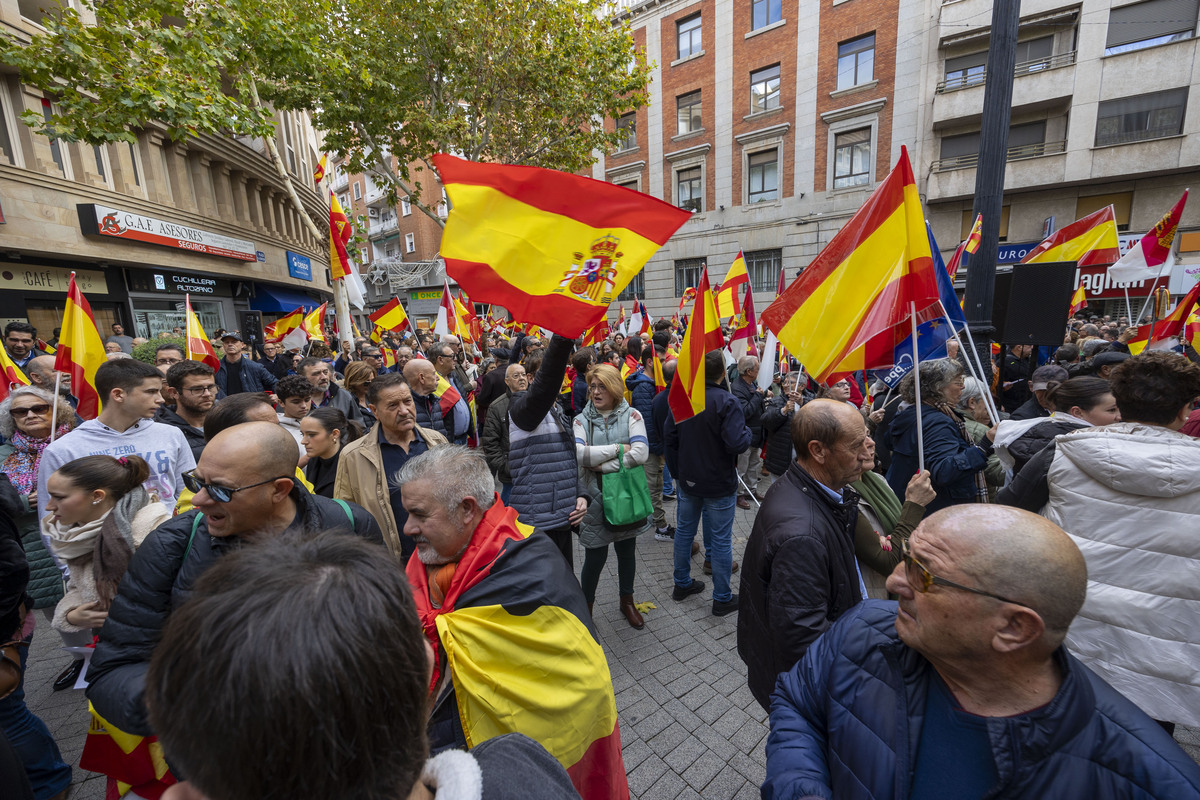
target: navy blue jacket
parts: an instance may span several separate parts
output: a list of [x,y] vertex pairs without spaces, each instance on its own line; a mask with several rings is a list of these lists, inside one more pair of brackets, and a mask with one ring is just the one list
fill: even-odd
[[[653,404],[656,394],[656,389],[653,378],[640,371],[632,374],[624,381],[631,394],[630,405],[641,413],[644,421],[652,420],[653,412]],[[661,438],[653,425],[647,424],[646,429],[650,452],[659,454],[663,451]]]
[[[902,800],[910,796],[929,682],[936,676],[927,659],[901,642],[895,630],[896,602],[867,600],[851,609],[812,645],[802,662],[781,675],[772,698],[763,799],[834,798],[841,800]],[[1053,654],[1064,680],[1049,704],[1021,716],[988,719],[989,734],[999,782],[985,797],[1042,800],[1049,798],[1200,798],[1200,769],[1161,727],[1061,647]]]
[[647,422],[647,430],[650,453],[662,456],[665,452],[664,439],[666,422],[671,416],[668,400],[670,385],[655,396],[651,405],[652,413]]
[[[974,502],[976,495],[975,473],[985,468],[991,450],[967,441],[963,437],[957,423],[942,412],[928,405],[922,407],[922,426],[924,437],[925,467],[930,471],[932,484],[938,496],[926,508],[926,516],[952,505]],[[918,471],[918,450],[915,406],[910,406],[897,414],[884,436],[884,444],[893,454],[886,478],[888,483],[899,499],[903,501],[908,482]]]
[[704,498],[718,498],[735,494],[738,490],[737,457],[750,446],[751,432],[745,423],[740,402],[724,388],[712,383],[705,383],[705,410],[677,425],[672,414],[665,423],[664,438],[666,461],[671,474],[688,494]]
[[[273,390],[277,379],[266,367],[243,356],[241,360],[242,367],[241,374],[241,380],[244,392],[261,392]],[[221,359],[221,365],[215,375],[215,382],[223,395],[228,394],[227,385],[227,368],[225,359]]]

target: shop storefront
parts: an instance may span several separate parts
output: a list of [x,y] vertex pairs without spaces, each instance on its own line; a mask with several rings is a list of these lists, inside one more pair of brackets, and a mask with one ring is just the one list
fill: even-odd
[[126,274],[133,324],[132,336],[154,338],[177,327],[185,328],[185,297],[190,297],[192,309],[197,315],[205,331],[211,336],[216,330],[235,328],[235,281],[200,274],[156,269],[127,269]]
[[28,322],[37,328],[39,338],[51,340],[55,328],[61,327],[71,273],[75,273],[78,287],[90,303],[99,330],[107,337],[114,322],[129,326],[130,320],[125,306],[127,295],[120,270],[99,268],[92,264],[80,264],[53,259],[0,261],[0,327],[12,321]]

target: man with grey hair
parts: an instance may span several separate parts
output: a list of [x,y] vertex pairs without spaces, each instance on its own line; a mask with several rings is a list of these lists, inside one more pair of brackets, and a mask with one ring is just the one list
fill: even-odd
[[760,366],[759,359],[753,356],[748,355],[740,357],[736,364],[737,378],[731,381],[730,391],[740,403],[745,421],[751,432],[751,442],[749,447],[739,455],[737,469],[741,481],[737,503],[740,508],[747,509],[751,508],[750,493],[760,504],[764,498],[758,491],[758,485],[762,475],[763,415],[765,406],[763,390],[756,385]]
[[[26,368],[26,373],[32,385],[53,393],[56,380],[55,356],[45,355],[31,359]],[[71,390],[71,377],[69,373],[62,371],[58,386],[59,395],[69,399],[73,406],[77,403],[70,394]]]
[[1080,551],[1059,526],[1023,510],[987,505],[953,506],[926,518],[902,546],[902,560],[886,583],[899,602],[867,600],[846,613],[809,649],[803,661],[781,675],[772,697],[763,797],[1135,797],[1200,797],[1200,769],[1160,727],[1067,651],[1062,642],[1085,597],[1087,570]]
[[[406,570],[424,631],[434,655],[429,735],[431,751],[478,744],[480,740],[507,733],[522,733],[542,743],[566,766],[577,789],[592,787],[589,796],[628,797],[611,677],[579,585],[549,536],[533,536],[494,492],[492,475],[483,456],[460,445],[429,450],[408,460],[398,474],[408,518],[403,531],[416,545],[416,557],[409,560]],[[571,686],[568,694],[533,690],[546,686]],[[613,789],[597,793],[598,785]]]

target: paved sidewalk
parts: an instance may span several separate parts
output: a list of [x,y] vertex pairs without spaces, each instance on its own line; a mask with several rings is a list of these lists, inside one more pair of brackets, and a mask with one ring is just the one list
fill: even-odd
[[[645,613],[646,627],[639,632],[629,627],[618,609],[615,555],[609,558],[597,594],[595,621],[610,662],[619,715],[625,763],[633,798],[643,800],[700,798],[719,800],[759,798],[758,788],[765,773],[766,716],[745,685],[745,668],[736,654],[736,613],[722,618],[711,617],[711,579],[701,573],[702,557],[693,558],[693,575],[707,584],[704,592],[677,603],[671,599],[672,545],[647,535],[639,538],[636,601],[650,601],[658,607]],[[25,684],[29,705],[50,726],[68,763],[77,765],[89,722],[83,692],[52,692],[50,684],[69,659],[57,649],[60,641],[40,616]],[[104,778],[76,768],[74,800],[103,800]],[[754,511],[737,510],[734,528],[734,558],[739,561],[753,522]],[[1175,737],[1193,758],[1200,762],[1200,731],[1179,727]],[[576,549],[575,564],[582,565],[582,550]],[[669,520],[674,518],[674,503],[667,503]]]

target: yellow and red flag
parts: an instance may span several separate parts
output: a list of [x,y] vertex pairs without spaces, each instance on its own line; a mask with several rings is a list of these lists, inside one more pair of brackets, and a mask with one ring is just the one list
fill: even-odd
[[625,333],[626,313],[623,304],[619,304],[619,313],[616,325],[617,331],[623,334]]
[[70,373],[72,392],[79,401],[75,412],[84,419],[94,419],[99,413],[102,401],[96,388],[95,377],[98,367],[107,361],[103,342],[99,334],[90,305],[79,289],[73,272],[70,279],[55,363],[55,370]]
[[160,798],[166,789],[178,781],[169,770],[160,744],[155,736],[145,737],[127,733],[116,728],[102,718],[89,701],[90,723],[80,759],[80,766],[89,771],[103,774],[112,780],[108,796],[121,797],[134,790],[139,798]]
[[304,311],[302,307],[298,308],[264,327],[264,340],[268,342],[279,342],[289,333],[301,327],[304,320]]
[[204,363],[216,370],[220,370],[220,361],[216,355],[213,347],[197,316],[190,305],[190,295],[185,294],[185,311],[187,347],[186,359]]
[[1069,309],[1068,316],[1073,316],[1088,305],[1084,288],[1081,284],[1075,292],[1071,300],[1071,304]]
[[326,172],[328,153],[323,153],[317,165],[313,175],[314,181],[318,186],[323,179],[324,179]]
[[739,358],[746,355],[759,356],[755,340],[758,328],[758,324],[756,318],[752,292],[748,289],[745,298],[741,314],[736,318],[738,325],[731,335],[729,343],[729,351],[734,358]]
[[21,369],[11,360],[5,348],[0,347],[0,370],[3,374],[0,384],[0,401],[6,399],[13,388],[30,385],[30,382]]
[[611,332],[607,320],[602,320],[585,332],[583,339],[584,346],[595,346],[608,338]]
[[981,238],[982,214],[978,214],[967,237],[956,249],[946,267],[948,273],[953,280],[961,265],[964,254],[973,254],[978,250]]
[[1133,339],[1127,343],[1131,353],[1135,355],[1147,349],[1155,349],[1155,343],[1163,343],[1170,339],[1187,336],[1185,328],[1188,320],[1200,300],[1200,282],[1197,282],[1173,310],[1162,319],[1154,324],[1152,332],[1150,323],[1137,327],[1137,333]]
[[1113,207],[1109,205],[1072,223],[1048,237],[1026,255],[1020,263],[1076,261],[1079,267],[1093,265],[1110,265],[1120,260],[1118,234]]
[[708,283],[707,270],[701,276],[689,323],[685,333],[676,368],[676,375],[669,392],[668,403],[676,423],[680,423],[705,410],[705,354],[712,350],[719,350],[725,345],[713,297]]
[[636,191],[584,177],[541,168],[474,163],[440,153],[432,158],[453,205],[443,233],[441,252],[449,272],[478,302],[502,304],[516,320],[534,322],[551,331],[573,339],[604,316],[608,306],[658,249],[692,216],[689,212]]
[[384,369],[391,369],[395,367],[397,363],[397,355],[395,350],[391,348],[385,347],[382,349],[384,365]]
[[324,321],[326,315],[327,303],[322,303],[322,305],[306,316],[302,324],[302,328],[308,336],[310,340],[324,342],[326,341]]
[[1200,351],[1200,312],[1194,309],[1188,317],[1185,326],[1184,337],[1193,349]]
[[656,389],[656,394],[666,388],[666,382],[663,370],[662,362],[652,342],[649,346],[651,350],[653,359],[652,364],[653,372],[652,376],[654,380]]
[[679,304],[678,313],[681,315],[686,304],[694,301],[696,294],[696,287],[687,287],[684,291]]
[[719,288],[716,297],[716,304],[718,316],[723,319],[738,315],[742,307],[742,300],[740,294],[742,287],[749,289],[749,278],[743,252],[740,250]]
[[763,311],[762,318],[767,328],[775,333],[780,343],[803,363],[814,380],[825,382],[830,375],[892,364],[896,346],[911,334],[910,307],[915,304],[920,324],[923,311],[939,317],[937,280],[918,192],[906,148],[902,147],[898,164],[865,203],[796,280]]
[[374,323],[376,331],[381,330],[400,332],[411,326],[404,308],[398,298],[394,297],[390,302],[375,312],[369,315],[369,319]]
[[343,208],[335,195],[331,191],[330,196],[330,259],[331,275],[333,280],[341,280],[352,272],[346,244],[350,240],[352,233],[350,221]]
[[37,348],[47,355],[52,355],[56,353],[56,348],[50,345],[44,340],[40,338],[36,340]]
[[467,299],[461,288],[458,295],[454,300],[454,308],[458,330],[457,334],[462,340],[478,341],[482,336],[482,328],[478,319],[473,310],[474,306]]

